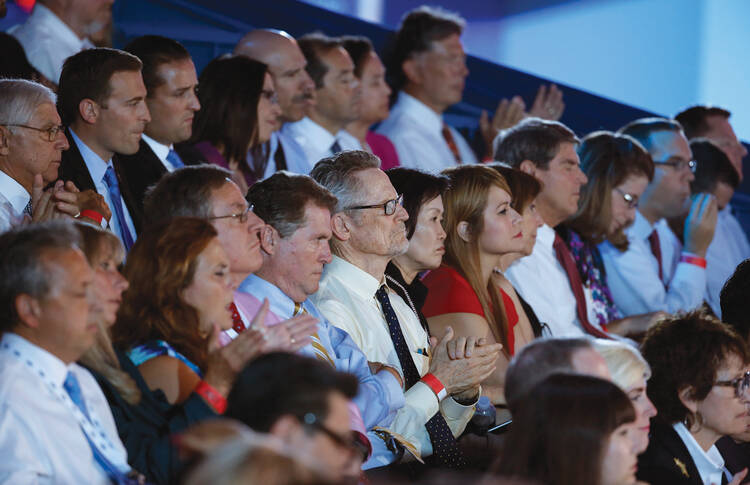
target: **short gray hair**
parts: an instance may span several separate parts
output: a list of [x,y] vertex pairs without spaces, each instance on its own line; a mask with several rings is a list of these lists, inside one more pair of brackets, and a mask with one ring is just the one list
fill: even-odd
[[20,226],[0,235],[0,334],[12,330],[20,321],[14,304],[18,295],[26,294],[38,299],[46,296],[51,289],[49,269],[44,263],[44,254],[50,251],[80,248],[80,235],[71,222],[61,221]]
[[592,344],[594,348],[605,360],[613,382],[627,392],[627,389],[636,385],[643,380],[648,380],[651,375],[651,370],[649,365],[637,349],[629,344],[620,341],[600,339],[593,339]]
[[25,124],[29,122],[37,108],[44,103],[50,103],[54,106],[56,103],[56,96],[54,92],[45,86],[33,81],[22,79],[0,79],[0,125],[15,124]]
[[363,187],[359,180],[353,175],[360,171],[372,168],[380,168],[380,158],[368,152],[360,150],[349,150],[340,152],[330,157],[324,158],[317,162],[310,174],[313,179],[331,192],[338,200],[335,212],[341,212],[347,207],[356,205],[361,202],[356,198],[362,194]]

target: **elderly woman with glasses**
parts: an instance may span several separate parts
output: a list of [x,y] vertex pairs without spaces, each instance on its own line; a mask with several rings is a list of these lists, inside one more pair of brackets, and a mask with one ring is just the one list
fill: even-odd
[[651,157],[641,144],[632,137],[598,130],[586,136],[578,149],[582,170],[588,178],[588,183],[581,188],[578,211],[572,218],[556,229],[571,251],[583,285],[590,297],[587,307],[590,321],[616,334],[625,335],[640,335],[663,314],[659,312],[625,318],[615,304],[608,286],[602,258],[597,245],[606,241],[622,252],[628,249],[628,240],[623,231],[634,221],[639,198],[654,176],[654,165]]
[[747,430],[750,421],[748,417],[748,404],[750,400],[750,357],[744,340],[727,326],[714,318],[697,311],[665,320],[648,331],[642,346],[643,356],[651,367],[652,375],[648,382],[648,396],[659,412],[652,420],[649,448],[639,457],[638,478],[652,484],[688,485],[703,484],[740,483],[746,473],[746,469],[731,478],[725,468],[724,459],[715,445],[722,436],[739,434]]

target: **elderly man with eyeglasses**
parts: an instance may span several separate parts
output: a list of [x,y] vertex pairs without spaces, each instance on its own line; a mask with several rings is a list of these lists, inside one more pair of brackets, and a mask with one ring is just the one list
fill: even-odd
[[17,79],[0,80],[0,233],[25,222],[47,220],[52,218],[80,216],[83,210],[92,209],[109,219],[109,209],[98,194],[81,193],[73,185],[60,182],[44,192],[43,187],[56,179],[63,151],[69,148],[55,104],[56,96],[49,88],[35,82]]
[[[467,462],[455,440],[470,419],[480,391],[479,384],[495,367],[500,348],[499,344],[480,345],[473,338],[452,340],[452,329],[436,337],[440,342],[433,346],[417,315],[402,298],[385,284],[385,269],[390,259],[408,249],[404,222],[409,217],[387,175],[379,169],[380,159],[365,151],[346,151],[319,161],[310,175],[335,195],[338,201],[331,218],[331,241],[332,261],[325,267],[317,292],[309,298],[331,324],[345,330],[374,366],[383,365],[398,369],[403,377],[405,402],[387,429],[403,439],[399,443],[411,454],[431,457],[427,460],[436,466],[462,468]],[[401,457],[396,454],[379,463],[367,463],[367,467],[387,465]],[[451,360],[448,356],[448,347],[457,354],[470,357]]]
[[[676,312],[692,310],[702,305],[706,287],[706,251],[713,237],[717,219],[717,202],[711,194],[697,194],[690,198],[690,182],[694,180],[695,163],[690,147],[680,124],[673,120],[661,118],[646,118],[632,121],[618,131],[631,136],[640,142],[650,154],[655,164],[655,175],[640,199],[634,223],[625,231],[630,244],[624,253],[604,242],[600,247],[606,270],[608,283],[616,304],[625,316],[656,311]],[[681,240],[670,229],[667,219],[684,215],[688,212]]]

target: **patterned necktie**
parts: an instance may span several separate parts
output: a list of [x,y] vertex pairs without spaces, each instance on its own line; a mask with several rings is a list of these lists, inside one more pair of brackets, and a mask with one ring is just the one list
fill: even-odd
[[[459,448],[451,430],[442,414],[438,411],[425,425],[433,447],[432,461],[435,465],[459,469],[465,467],[467,463]],[[421,379],[420,375],[413,360],[399,323],[398,318],[389,300],[387,287],[383,284],[376,293],[376,298],[380,304],[383,314],[388,325],[390,335],[404,374],[406,390],[410,388]]]
[[557,258],[567,275],[570,286],[576,301],[577,316],[585,332],[598,338],[610,339],[611,337],[605,332],[592,325],[588,319],[587,306],[581,277],[572,254],[560,235],[556,233],[553,245]]
[[29,217],[30,219],[33,217],[32,206],[31,198],[26,205],[23,210],[23,213]]
[[342,149],[337,139],[336,138],[330,148],[331,151],[334,155],[342,151]]
[[[322,343],[317,331],[310,336],[313,349],[316,356],[319,360],[326,362],[335,368],[335,363],[330,354]],[[293,316],[295,316],[308,313],[306,309],[299,303],[295,301],[294,305]]]
[[[114,484],[126,484],[133,483],[130,478],[113,465],[91,440],[86,434],[87,441],[88,441],[95,459],[99,465],[112,481]],[[86,418],[90,420],[89,414],[85,404],[79,384],[77,379],[73,373],[68,372],[63,387],[70,397],[71,401],[79,408]]]
[[282,143],[279,141],[277,148],[274,154],[274,158],[275,166],[276,171],[287,170],[287,165],[286,158]]
[[232,329],[239,334],[243,332],[246,328],[244,323],[234,302],[232,302],[229,307],[232,315],[232,323],[233,321]]
[[170,149],[168,154],[167,155],[166,159],[171,163],[175,170],[184,167],[184,164],[179,156],[175,150],[171,149]]
[[452,133],[448,125],[444,124],[441,131],[442,135],[446,142],[457,164],[462,164],[461,156],[454,138]]
[[119,183],[113,167],[114,166],[110,165],[107,168],[103,179],[107,187],[112,205],[119,224],[122,237],[122,241],[127,252],[134,245],[134,239],[130,232],[125,218],[121,195],[119,187]]
[[657,261],[658,267],[658,272],[659,278],[663,283],[662,257],[659,237],[658,233],[655,228],[648,237],[649,244],[652,252]]

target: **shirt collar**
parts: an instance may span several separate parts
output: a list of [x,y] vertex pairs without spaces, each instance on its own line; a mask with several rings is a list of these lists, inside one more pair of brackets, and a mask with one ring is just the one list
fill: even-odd
[[540,227],[538,228],[537,233],[536,243],[546,247],[552,248],[555,240],[556,234],[555,230],[551,227],[545,223]]
[[81,39],[71,28],[54,13],[42,4],[37,2],[31,15],[39,25],[44,25],[46,29],[54,31],[59,42],[75,46],[78,52],[85,48],[90,48],[94,47],[88,38]]
[[[410,285],[406,283],[399,268],[391,261],[388,264],[386,268],[386,275],[396,281],[408,294],[415,306],[417,310],[422,308],[427,297],[428,289],[420,279],[418,274],[414,279]],[[393,285],[389,285],[390,288],[400,294],[400,293]]]
[[679,435],[686,447],[697,468],[703,482],[707,484],[712,482],[708,479],[711,474],[721,473],[723,476],[724,461],[715,445],[705,452],[701,447],[690,432],[680,421],[672,425],[674,429]]
[[441,134],[444,122],[442,116],[434,111],[416,98],[400,90],[398,97],[397,103],[399,111],[403,110],[414,120],[416,124],[424,127],[430,131]]
[[62,360],[46,350],[34,344],[17,334],[10,332],[6,332],[2,338],[2,345],[8,344],[14,349],[20,351],[22,360],[29,360],[33,362],[35,367],[44,371],[47,377],[53,382],[61,386],[64,382],[70,369],[75,364],[73,363],[66,365]]
[[9,202],[17,214],[22,214],[31,197],[24,187],[20,185],[17,181],[4,172],[0,170],[0,192]]
[[371,275],[353,264],[339,257],[334,255],[331,262],[324,268],[324,273],[332,273],[337,278],[343,282],[346,287],[364,299],[373,299],[377,291],[384,283],[384,281],[379,281]]
[[625,233],[629,238],[638,239],[647,239],[655,228],[637,209],[636,209],[634,223],[625,229]]
[[75,133],[71,127],[70,132],[77,146],[95,185],[102,185],[105,173],[108,167],[112,165],[111,158],[105,161],[89,148]]
[[148,136],[144,133],[142,134],[142,138],[148,145],[154,153],[162,162],[166,161],[170,150],[172,149],[172,145],[168,146],[161,143]]
[[337,138],[320,125],[308,117],[306,117],[296,123],[296,128],[298,131],[306,134],[305,138],[307,142],[312,144],[317,147],[322,151],[328,150]]
[[280,317],[289,318],[294,314],[295,302],[289,297],[278,287],[272,283],[254,274],[250,274],[239,286],[237,291],[253,295],[261,301],[265,298],[269,300],[269,310],[273,313]]

